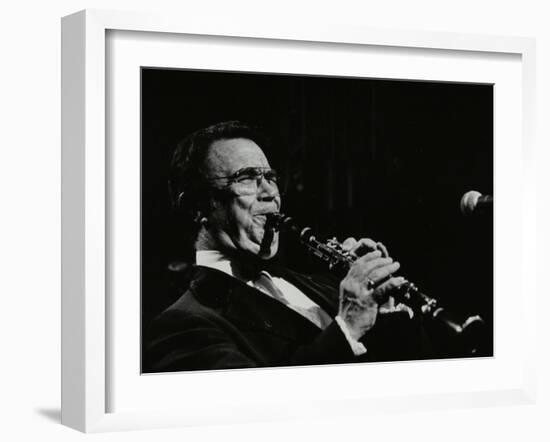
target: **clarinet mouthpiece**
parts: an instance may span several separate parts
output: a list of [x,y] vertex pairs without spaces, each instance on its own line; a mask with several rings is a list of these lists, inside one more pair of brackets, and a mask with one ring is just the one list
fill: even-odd
[[280,227],[283,222],[285,217],[281,213],[275,212],[271,212],[273,213],[268,213],[266,216],[266,224],[265,226],[266,230],[272,230],[276,231],[280,229]]

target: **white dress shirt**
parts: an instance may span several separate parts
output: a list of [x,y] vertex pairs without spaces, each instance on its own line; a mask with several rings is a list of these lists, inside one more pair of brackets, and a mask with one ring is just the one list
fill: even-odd
[[[279,277],[272,276],[265,272],[271,279],[273,283],[280,291],[284,297],[286,305],[317,325],[320,325],[310,317],[304,314],[303,311],[319,306],[292,284],[284,279]],[[201,250],[196,252],[196,264],[202,266],[219,270],[246,283],[247,285],[254,286],[253,281],[241,277],[238,272],[234,272],[234,267],[229,259],[219,251],[213,250]],[[355,355],[360,355],[366,353],[366,347],[360,342],[352,338],[348,328],[341,317],[336,316],[335,320],[343,332]]]

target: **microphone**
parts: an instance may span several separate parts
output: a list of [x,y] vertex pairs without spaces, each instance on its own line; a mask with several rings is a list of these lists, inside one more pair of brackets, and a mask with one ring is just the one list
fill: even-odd
[[470,215],[476,213],[492,208],[493,202],[493,196],[489,195],[482,195],[480,192],[472,190],[465,193],[462,198],[460,202],[460,208],[461,212],[465,215]]

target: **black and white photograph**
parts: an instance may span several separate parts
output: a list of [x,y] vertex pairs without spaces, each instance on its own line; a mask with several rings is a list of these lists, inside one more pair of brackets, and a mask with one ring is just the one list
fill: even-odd
[[153,373],[428,360],[455,358],[484,358],[493,356],[493,144],[494,92],[492,84],[398,80],[141,67],[141,372]]

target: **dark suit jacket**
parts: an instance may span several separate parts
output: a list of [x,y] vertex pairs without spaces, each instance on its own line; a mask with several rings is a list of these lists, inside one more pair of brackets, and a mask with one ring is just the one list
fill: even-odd
[[[368,350],[366,356],[356,357],[336,321],[323,331],[299,314],[241,281],[215,269],[197,266],[188,289],[183,296],[153,321],[147,332],[142,365],[143,372],[164,372],[175,371],[342,363],[379,360],[415,359],[422,356],[420,327],[416,321],[411,321],[406,314],[379,315],[376,326],[363,338]],[[282,277],[296,286],[333,317],[337,315],[338,291],[336,282],[307,276],[279,268],[275,270],[271,267],[270,272]]]

